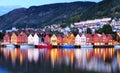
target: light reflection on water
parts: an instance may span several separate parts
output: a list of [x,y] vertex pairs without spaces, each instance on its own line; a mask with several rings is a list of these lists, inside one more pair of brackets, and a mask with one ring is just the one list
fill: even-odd
[[0,59],[5,59],[2,61],[6,60],[4,61],[9,61],[9,59],[12,63],[13,66],[16,62],[16,59],[19,63],[17,63],[18,65],[19,64],[22,66],[23,63],[26,64],[28,63],[26,62],[38,64],[37,68],[38,67],[45,66],[40,64],[45,64],[47,67],[47,64],[50,64],[51,68],[62,68],[62,65],[64,65],[69,68],[72,69],[72,68],[76,70],[90,71],[101,72],[114,72],[119,70],[120,68],[120,51],[115,51],[114,48],[108,48],[100,49],[98,48],[91,50],[85,48],[81,49],[61,49],[55,48],[50,50],[44,49],[36,49],[38,48],[32,49],[30,48],[26,50],[21,50],[18,48],[12,49],[14,50],[3,48],[2,49],[1,47],[0,52],[2,55],[0,56],[4,57]]

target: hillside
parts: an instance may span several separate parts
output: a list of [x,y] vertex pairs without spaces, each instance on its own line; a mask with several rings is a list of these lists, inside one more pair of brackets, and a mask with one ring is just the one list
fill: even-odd
[[85,20],[90,19],[100,18],[107,17],[120,17],[120,0],[104,0],[100,2],[95,5],[94,5],[88,9],[87,9],[84,11],[76,15],[69,18],[69,20],[73,20],[71,22],[74,20],[75,21]]
[[74,2],[70,3],[62,3],[52,4],[40,6],[31,6],[30,8],[26,9],[27,8],[22,8],[16,9],[10,12],[9,13],[2,16],[0,16],[0,29],[8,29],[13,27],[14,26],[18,28],[33,27],[34,27],[34,28],[43,26],[47,24],[48,25],[54,23],[60,23],[64,21],[70,17],[79,13],[83,11],[96,4],[97,3],[91,2]]

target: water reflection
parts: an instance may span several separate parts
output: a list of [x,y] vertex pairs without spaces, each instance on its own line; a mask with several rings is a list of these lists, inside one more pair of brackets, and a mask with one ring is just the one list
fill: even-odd
[[[0,52],[2,58],[1,58],[4,62],[4,60],[9,61],[13,64],[11,65],[19,64],[22,66],[24,63],[26,67],[26,69],[29,69],[28,67],[32,67],[36,66],[36,69],[37,67],[39,72],[39,68],[48,67],[54,69],[59,68],[64,71],[63,67],[64,68],[68,68],[67,67],[71,69],[78,70],[86,71],[105,72],[112,72],[119,71],[120,69],[120,51],[113,50],[115,49],[113,48],[103,48],[101,49],[97,48],[90,50],[85,48],[79,49],[62,49],[54,48],[50,50],[44,49],[39,49],[35,48],[35,49],[30,48],[25,50],[20,50],[19,48],[11,49],[2,48],[1,47]],[[19,65],[15,65],[17,66]],[[26,70],[28,71],[30,70]]]

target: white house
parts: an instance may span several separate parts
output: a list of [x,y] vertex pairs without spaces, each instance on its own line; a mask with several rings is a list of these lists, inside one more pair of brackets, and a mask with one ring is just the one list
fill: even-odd
[[28,44],[34,44],[34,39],[31,33],[28,37]]
[[77,36],[75,38],[75,45],[80,45],[81,41],[81,38],[79,34],[77,34]]
[[81,39],[81,45],[85,45],[86,43],[86,38],[85,34],[82,34]]
[[36,34],[38,33],[35,33],[33,39],[34,39],[33,42],[34,40],[34,45],[39,45],[37,44],[41,43],[41,38]]

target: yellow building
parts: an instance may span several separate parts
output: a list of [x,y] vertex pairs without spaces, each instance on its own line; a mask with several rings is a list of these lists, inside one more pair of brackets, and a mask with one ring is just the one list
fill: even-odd
[[13,44],[17,44],[17,36],[14,31],[11,36],[11,43]]
[[57,45],[57,38],[55,34],[53,34],[50,40],[50,43],[53,45]]

